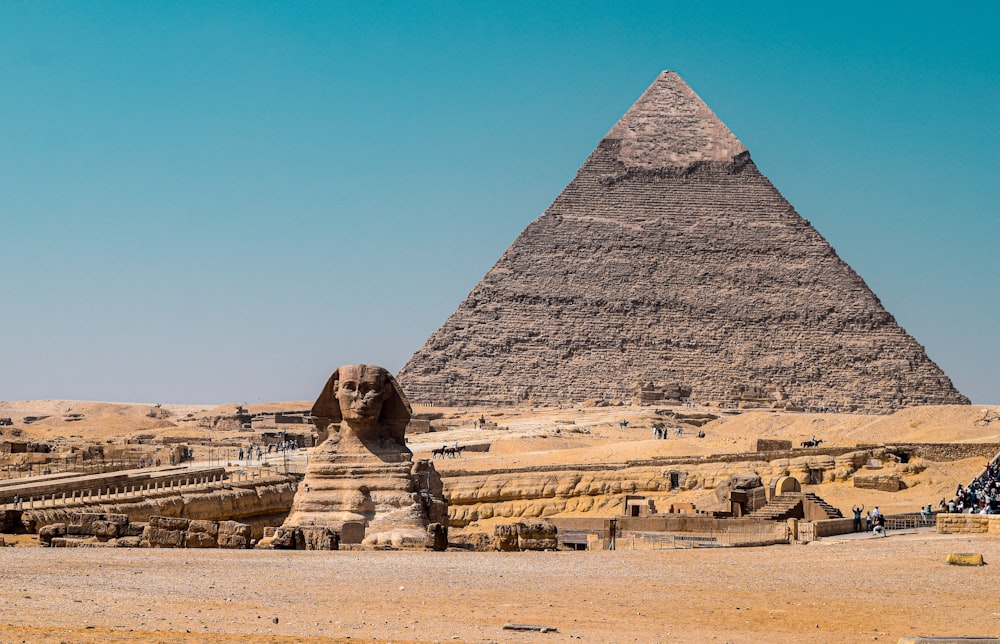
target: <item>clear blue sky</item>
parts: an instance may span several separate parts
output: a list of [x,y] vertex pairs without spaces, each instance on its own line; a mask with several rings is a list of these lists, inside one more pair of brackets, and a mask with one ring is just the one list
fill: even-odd
[[448,316],[524,227],[548,206],[606,132],[663,69],[675,69],[747,146],[760,169],[863,277],[889,310],[975,403],[1000,403],[1000,221],[1000,54],[999,3],[851,3],[491,2],[0,2],[0,399],[68,399],[196,403],[312,399],[338,364],[369,361],[396,371]]

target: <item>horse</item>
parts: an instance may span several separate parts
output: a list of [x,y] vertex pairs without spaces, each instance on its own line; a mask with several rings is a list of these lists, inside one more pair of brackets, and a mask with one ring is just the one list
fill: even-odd
[[451,458],[462,457],[462,451],[464,448],[464,446],[458,446],[456,447],[451,447],[445,448],[444,454]]
[[816,447],[823,443],[823,439],[812,439],[801,442],[801,447],[803,448]]
[[432,449],[432,458],[444,457],[448,452],[450,448],[446,447]]

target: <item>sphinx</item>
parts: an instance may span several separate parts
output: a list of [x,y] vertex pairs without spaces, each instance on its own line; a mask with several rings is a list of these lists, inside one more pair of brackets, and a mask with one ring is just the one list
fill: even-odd
[[441,478],[427,459],[413,463],[412,454],[405,442],[405,430],[412,414],[410,405],[395,378],[383,367],[362,364],[341,366],[331,375],[311,411],[321,442],[311,452],[304,480],[297,490],[291,511],[281,527],[327,528],[342,535],[357,534],[359,525],[363,527],[363,544],[403,547],[423,546],[427,538],[427,528],[432,522],[447,527],[447,503],[443,496]]

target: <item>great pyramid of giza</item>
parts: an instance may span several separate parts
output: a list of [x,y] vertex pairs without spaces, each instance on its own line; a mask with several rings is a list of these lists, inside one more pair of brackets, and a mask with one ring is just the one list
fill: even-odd
[[628,399],[639,385],[689,387],[693,401],[727,401],[748,391],[792,405],[887,411],[908,405],[969,403],[922,348],[890,315],[866,284],[760,172],[741,143],[675,72],[663,72],[604,138],[551,206],[525,229],[455,311],[403,368],[398,377],[409,398],[417,403],[447,405],[553,403]]

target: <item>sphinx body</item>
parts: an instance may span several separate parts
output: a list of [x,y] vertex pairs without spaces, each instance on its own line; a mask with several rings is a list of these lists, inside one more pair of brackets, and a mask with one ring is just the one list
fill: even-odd
[[429,461],[414,462],[404,439],[405,428],[411,416],[411,408],[395,379],[386,369],[370,365],[347,365],[339,368],[333,373],[312,409],[312,415],[322,441],[310,454],[306,475],[296,494],[291,511],[282,527],[325,527],[342,534],[346,523],[364,525],[364,543],[372,545],[423,546],[429,523],[447,524],[447,504],[443,497],[440,478]]

